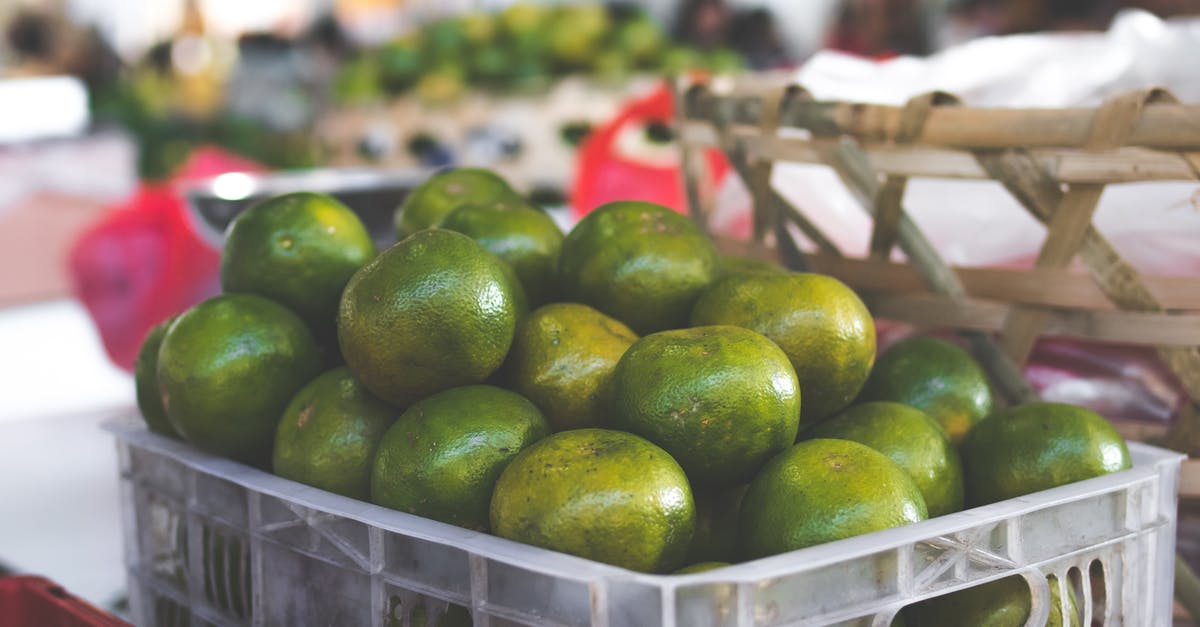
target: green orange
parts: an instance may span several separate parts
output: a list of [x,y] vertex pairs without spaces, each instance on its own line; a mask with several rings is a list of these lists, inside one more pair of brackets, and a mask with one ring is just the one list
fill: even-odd
[[751,483],[741,505],[740,529],[744,558],[753,559],[922,521],[927,518],[927,510],[919,488],[905,471],[881,453],[857,442],[833,439],[815,439],[802,442],[772,459]]
[[374,259],[351,278],[342,296],[338,320],[338,340],[348,368],[376,395],[402,408],[420,399],[446,389],[484,381],[501,365],[510,347],[519,316],[523,314],[524,298],[519,284],[514,282],[511,268],[464,234],[431,228],[403,240]]
[[491,504],[491,528],[497,536],[639,571],[665,573],[680,568],[693,532],[695,512],[691,489],[684,472],[669,454],[645,439],[624,432],[601,429],[582,429],[556,433],[522,451],[504,470],[496,485]]
[[299,314],[321,339],[332,339],[338,305],[342,291],[351,275],[376,255],[376,249],[365,227],[354,212],[330,195],[308,192],[295,192],[274,197],[253,205],[238,215],[229,225],[221,260],[221,282],[223,291],[253,293],[279,302]]
[[157,379],[158,353],[167,329],[176,317],[172,317],[150,328],[140,348],[135,363],[135,384],[136,400],[140,413],[150,430],[160,434],[175,437],[180,437],[167,418],[166,410],[163,406]]
[[442,223],[442,228],[463,233],[471,237],[486,249],[511,265],[519,278],[532,306],[536,306],[551,301],[556,293],[556,265],[564,236],[552,218],[542,210],[514,196],[482,202],[466,203],[453,210]]
[[286,408],[275,433],[272,468],[277,475],[339,494],[362,500],[367,500],[371,465],[379,442],[396,417],[396,411],[374,396],[343,366],[326,372],[310,382],[296,394]]
[[663,206],[642,201],[621,201],[607,204],[595,209],[576,225],[564,240],[558,264],[560,285],[566,299],[590,305],[628,325],[640,334],[687,326],[688,315],[696,299],[719,272],[719,258],[713,244],[690,219]]
[[1126,444],[1108,421],[1088,408],[1063,403],[1033,402],[996,412],[973,427],[962,444],[961,450],[964,466],[968,501],[976,505],[987,504],[1127,469],[1132,465]]
[[861,401],[891,401],[903,403],[922,410],[939,422],[955,444],[960,443],[972,426],[991,412],[994,402],[987,375],[970,354],[952,343],[934,337],[913,337],[895,343],[881,355],[862,391]]
[[804,396],[801,418],[802,429],[842,410],[852,402],[869,376],[875,357],[875,329],[873,320],[865,305],[849,287],[832,277],[809,273],[780,273],[756,272],[728,275],[714,283],[697,301],[691,315],[692,325],[737,325],[761,333],[779,345],[793,365]]
[[168,418],[180,436],[206,451],[258,464],[268,463],[277,424],[294,394],[320,372],[320,360],[313,336],[302,320],[292,311],[274,301],[251,294],[227,294],[208,299],[180,315],[167,330],[158,354],[157,379]]
[[[1032,609],[1032,597],[1028,584],[1022,576],[1015,575],[920,602],[904,609],[903,613],[911,627],[1023,627],[1029,619]],[[1047,578],[1050,590],[1050,614],[1045,627],[1077,627],[1081,621],[1073,588],[1067,586],[1069,619],[1064,621],[1058,579],[1052,575]]]
[[832,438],[856,441],[881,452],[908,472],[922,492],[930,516],[934,517],[961,510],[964,502],[963,476],[959,454],[938,423],[922,411],[906,405],[890,402],[870,402],[850,407],[840,414],[815,426],[802,435],[803,439],[820,438]]
[[602,426],[609,421],[608,403],[612,374],[621,356],[638,338],[626,325],[586,305],[574,303],[553,303],[539,308],[528,315],[518,326],[504,369],[506,381],[516,390],[531,400],[543,411],[555,430]]
[[398,238],[403,239],[421,230],[439,226],[448,214],[463,204],[477,202],[483,203],[518,196],[505,180],[491,171],[479,168],[454,168],[441,171],[433,175],[411,191],[397,209],[394,221]]
[[515,393],[488,385],[474,385],[447,390],[421,400],[403,413],[382,439],[371,475],[371,500],[377,504],[471,529],[487,530],[489,521],[489,509],[493,487],[504,468],[525,448],[549,434],[549,426],[540,411],[528,400]]
[[730,566],[729,562],[713,561],[707,561],[705,562],[697,562],[676,570],[673,574],[694,574],[713,570]]
[[764,336],[736,326],[714,326],[658,332],[636,341],[620,359],[613,375],[613,425],[651,440],[673,456],[697,485],[726,486],[747,482],[769,458],[789,448],[796,438],[801,405],[800,388],[786,354]]

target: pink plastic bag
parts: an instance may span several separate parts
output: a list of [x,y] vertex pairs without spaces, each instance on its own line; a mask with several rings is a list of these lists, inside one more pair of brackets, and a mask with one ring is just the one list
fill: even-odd
[[219,251],[202,240],[189,223],[186,204],[179,190],[182,184],[232,171],[259,171],[261,166],[217,149],[203,148],[196,151],[168,183],[141,183],[133,197],[109,210],[101,220],[83,233],[71,248],[68,260],[74,295],[82,302],[98,328],[105,351],[115,365],[131,371],[144,335],[156,324],[219,292]]

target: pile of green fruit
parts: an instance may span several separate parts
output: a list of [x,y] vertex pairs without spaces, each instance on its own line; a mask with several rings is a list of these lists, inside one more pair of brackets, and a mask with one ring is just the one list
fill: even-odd
[[334,97],[346,104],[379,100],[385,95],[411,91],[424,101],[447,102],[461,95],[468,85],[494,90],[518,90],[542,87],[548,79],[569,74],[586,74],[602,80],[621,81],[638,71],[674,74],[691,69],[706,69],[718,72],[736,71],[743,66],[741,56],[725,48],[706,52],[672,43],[657,22],[638,9],[616,12],[601,3],[575,3],[552,6],[520,1],[497,13],[475,12],[436,21],[376,48],[364,51],[341,67],[334,86]]
[[[428,518],[644,572],[694,572],[899,526],[1129,468],[1127,446],[1102,417],[1082,407],[1040,402],[997,410],[984,372],[968,353],[947,341],[919,336],[893,345],[876,361],[875,324],[859,297],[837,279],[719,255],[712,242],[686,217],[659,205],[629,200],[598,207],[564,236],[551,218],[486,170],[458,169],[439,172],[409,194],[396,213],[397,244],[378,254],[356,214],[329,196],[304,192],[275,197],[249,208],[230,224],[222,261],[223,293],[155,328],[144,344],[137,368],[138,403],[151,429],[313,486]],[[1028,614],[1029,589],[1006,580],[913,608],[909,623],[938,624],[939,602],[998,608],[1018,626]]]

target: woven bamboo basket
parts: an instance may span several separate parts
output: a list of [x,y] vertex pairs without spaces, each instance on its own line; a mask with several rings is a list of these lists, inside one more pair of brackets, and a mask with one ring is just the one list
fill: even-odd
[[[679,83],[676,91],[685,185],[692,217],[707,228],[712,211],[714,187],[700,153],[715,147],[723,152],[752,193],[754,211],[752,241],[717,240],[725,252],[770,259],[792,267],[831,274],[855,288],[877,317],[929,327],[954,327],[964,335],[1007,403],[1031,400],[1035,395],[1020,371],[1039,336],[1065,336],[1103,342],[1151,346],[1179,380],[1190,399],[1168,427],[1118,423],[1125,436],[1200,455],[1200,276],[1146,276],[1127,263],[1091,220],[1105,185],[1149,181],[1200,181],[1200,106],[1181,104],[1166,90],[1151,89],[1121,94],[1094,108],[992,109],[963,106],[955,96],[939,92],[914,97],[904,106],[815,101],[803,88],[760,76],[728,81]],[[904,210],[904,191],[909,178],[994,179],[1032,216],[1046,227],[1047,235],[1031,269],[951,267]],[[793,206],[771,186],[772,169],[780,162],[827,164],[873,219],[869,251],[863,259],[846,256],[800,207]],[[1200,464],[1188,461],[1180,489],[1185,497],[1200,497]],[[817,250],[802,252],[788,230],[799,229]],[[894,246],[901,248],[908,263],[891,261]],[[1070,267],[1077,257],[1086,273]]]

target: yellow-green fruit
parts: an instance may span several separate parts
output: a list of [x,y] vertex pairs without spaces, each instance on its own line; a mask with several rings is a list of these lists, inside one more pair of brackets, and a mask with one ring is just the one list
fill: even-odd
[[640,334],[687,326],[688,315],[696,299],[719,272],[719,258],[712,243],[690,219],[663,206],[641,201],[619,201],[600,206],[580,221],[564,240],[558,264],[560,285],[567,299],[588,304],[622,321]]
[[250,294],[227,294],[208,299],[180,315],[165,333],[158,355],[157,377],[163,404],[172,425],[184,439],[209,452],[257,464],[268,463],[276,426],[293,395],[320,372],[320,360],[313,336],[301,319],[289,309],[269,299]]
[[150,329],[141,346],[135,362],[135,388],[137,404],[141,415],[151,431],[171,437],[180,437],[170,423],[163,406],[157,379],[158,352],[167,329],[176,317],[171,317]]
[[718,561],[708,561],[690,564],[673,572],[673,574],[691,574],[709,571],[730,566],[730,563]]
[[896,343],[881,355],[862,391],[860,401],[891,401],[903,403],[922,410],[939,422],[955,444],[959,444],[973,425],[992,412],[993,398],[986,375],[978,363],[965,351],[952,343],[932,337],[912,337]]
[[691,489],[683,470],[668,453],[646,440],[630,433],[601,429],[580,429],[553,434],[523,451],[502,473],[494,491],[491,506],[491,529],[498,536],[638,571],[664,573],[680,568],[693,532],[695,512]]
[[908,472],[922,492],[930,516],[934,517],[962,510],[964,498],[963,476],[959,454],[938,423],[922,411],[906,405],[890,402],[871,402],[853,406],[833,418],[823,422],[801,435],[802,439],[831,438],[856,441],[881,452]]
[[500,199],[517,197],[516,193],[503,178],[488,170],[477,168],[457,168],[444,170],[432,176],[411,191],[395,212],[395,227],[398,238],[403,239],[421,230],[439,226],[447,215],[462,204],[474,202],[484,203]]
[[352,498],[367,500],[371,466],[379,442],[396,417],[396,411],[375,397],[355,379],[347,368],[341,367],[329,371],[319,376],[299,391],[286,408],[275,435],[272,469],[277,475]]
[[760,273],[730,275],[717,281],[699,298],[692,313],[692,325],[697,326],[724,324],[741,326],[763,334],[779,345],[791,360],[804,395],[801,419],[801,429],[843,410],[852,402],[869,376],[875,357],[875,329],[873,320],[865,305],[849,287],[832,277],[808,273]]
[[919,488],[905,471],[881,453],[856,442],[832,439],[815,439],[802,442],[769,461],[751,484],[742,502],[740,520],[744,556],[750,560],[921,521],[927,519],[927,510]]
[[627,326],[586,305],[574,303],[553,303],[533,311],[519,324],[504,370],[508,382],[514,389],[534,402],[544,413],[556,431],[579,428],[603,426],[608,418],[609,385],[618,360],[638,338]]
[[354,212],[330,195],[307,192],[297,192],[274,197],[256,204],[239,214],[229,225],[221,260],[221,288],[228,293],[245,292],[267,297],[288,307],[303,318],[318,337],[332,340],[338,304],[342,291],[351,275],[376,255],[376,249],[365,227]]
[[974,505],[987,504],[1131,468],[1131,460],[1125,442],[1105,419],[1087,408],[1063,403],[1034,402],[998,411],[974,426],[961,446],[968,502]]
[[354,275],[346,286],[339,309],[338,340],[349,369],[378,397],[402,407],[442,390],[483,381],[500,366],[510,347],[524,298],[510,267],[463,234],[436,228],[419,232],[388,249]]
[[658,332],[638,340],[623,354],[613,374],[613,426],[648,438],[673,456],[697,485],[726,486],[747,482],[769,458],[787,449],[796,439],[801,403],[800,388],[788,358],[774,343],[758,333],[735,326],[714,326]]
[[[1032,611],[1032,597],[1028,584],[1022,576],[1015,575],[1006,578],[920,602],[904,609],[903,613],[911,627],[1024,627]],[[1068,586],[1068,598],[1067,605],[1069,620],[1064,621],[1058,579],[1052,575],[1047,578],[1050,590],[1050,614],[1045,627],[1063,627],[1080,625],[1080,618],[1073,588]]]
[[703,562],[735,562],[740,556],[738,520],[741,503],[748,486],[743,484],[727,488],[713,489],[695,489],[694,494],[696,509],[696,526],[686,559],[688,563]]
[[763,272],[777,274],[783,274],[789,272],[786,268],[771,262],[754,258],[725,255],[721,257],[720,277],[737,274],[756,273]]
[[515,393],[488,385],[475,385],[448,390],[423,399],[404,412],[382,439],[371,475],[371,500],[378,504],[409,513],[476,530],[487,530],[492,490],[503,469],[525,448],[549,434],[549,426],[540,411],[528,400]]
[[553,219],[543,211],[516,197],[463,204],[446,216],[441,228],[463,233],[512,266],[517,275],[532,306],[536,306],[551,301],[556,293],[556,265],[563,239],[563,234]]

